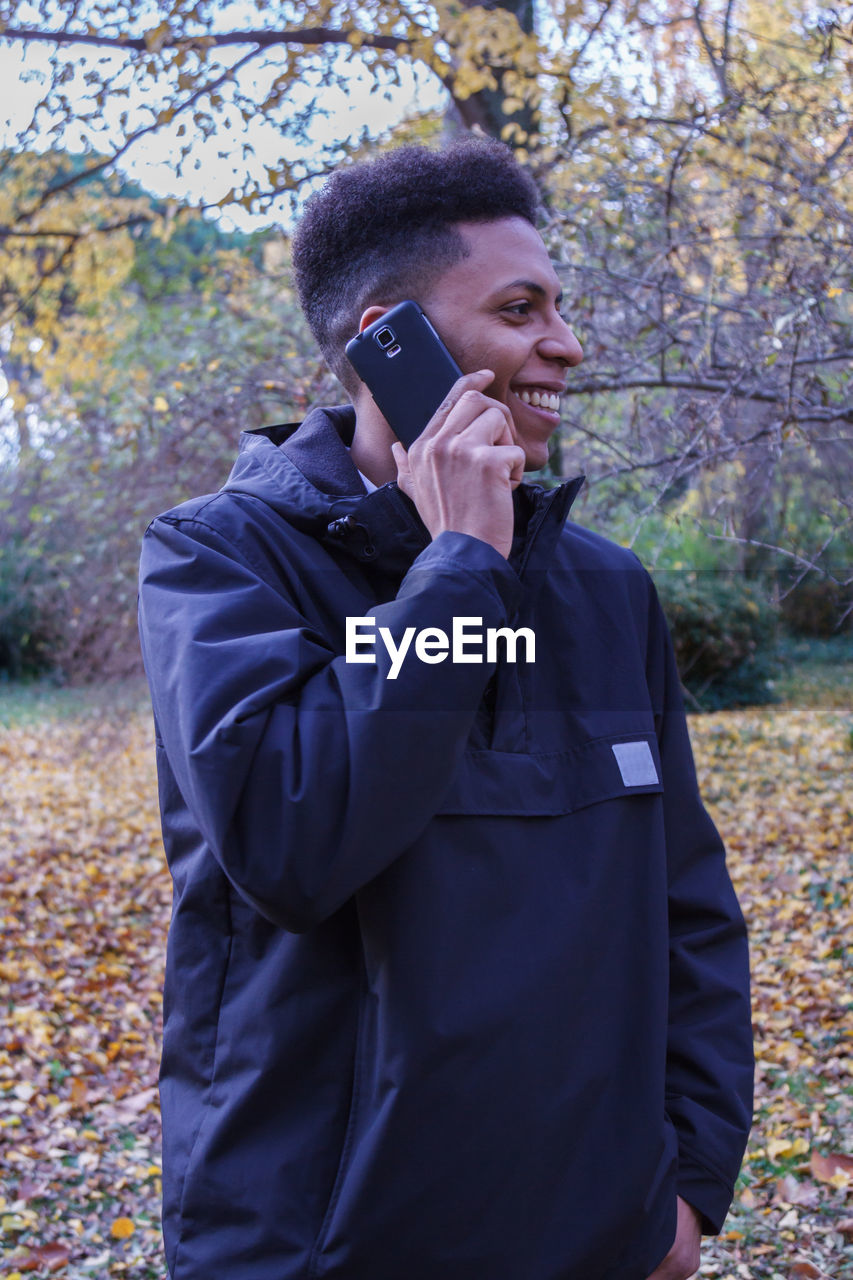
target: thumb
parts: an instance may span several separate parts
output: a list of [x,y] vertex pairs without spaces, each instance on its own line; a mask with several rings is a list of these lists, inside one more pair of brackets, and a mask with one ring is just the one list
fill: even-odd
[[403,445],[399,442],[394,442],[391,447],[395,463],[397,467],[397,482],[402,486],[401,481],[410,477],[410,470],[408,460],[408,455]]

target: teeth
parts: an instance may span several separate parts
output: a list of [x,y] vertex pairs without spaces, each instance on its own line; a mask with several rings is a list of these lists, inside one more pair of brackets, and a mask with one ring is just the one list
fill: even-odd
[[518,393],[520,398],[524,403],[549,410],[553,412],[558,412],[560,405],[560,398],[558,394],[545,391],[523,389]]

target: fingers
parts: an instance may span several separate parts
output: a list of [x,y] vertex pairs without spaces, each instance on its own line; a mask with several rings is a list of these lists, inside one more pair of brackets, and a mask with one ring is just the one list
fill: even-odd
[[464,394],[470,390],[480,392],[493,381],[494,376],[491,370],[481,370],[461,376],[450,390],[419,438],[430,437],[438,432]]
[[507,407],[483,393],[494,380],[490,370],[482,370],[459,379],[422,434],[406,449],[397,441],[392,446],[400,489],[412,499],[433,539],[446,530],[467,533],[493,545],[505,558],[511,551],[514,517],[511,491],[523,480],[525,454],[515,441],[512,419]]
[[409,472],[408,461],[408,456],[404,446],[399,441],[395,441],[391,446],[392,453],[398,470],[398,476]]
[[412,493],[411,473],[408,460],[408,455],[404,447],[400,442],[396,441],[391,446],[394,459],[397,469],[397,483],[400,489],[411,497]]
[[[460,377],[417,440],[425,443],[435,439],[439,434],[458,433],[466,430],[476,421],[479,431],[492,443],[511,443],[513,439],[511,414],[506,406],[484,394],[484,389],[495,379],[491,370],[485,369]],[[481,424],[478,420],[488,411],[493,411]]]
[[465,375],[458,380],[423,432],[410,446],[408,452],[399,441],[391,445],[398,472],[397,482],[406,493],[413,486],[411,466],[412,458],[419,467],[423,461],[436,462],[438,452],[452,460],[462,461],[464,455],[469,461],[478,455],[480,465],[506,475],[513,489],[522,481],[525,464],[524,452],[515,443],[512,418],[508,407],[484,394],[482,388],[493,380],[493,373],[487,369]]

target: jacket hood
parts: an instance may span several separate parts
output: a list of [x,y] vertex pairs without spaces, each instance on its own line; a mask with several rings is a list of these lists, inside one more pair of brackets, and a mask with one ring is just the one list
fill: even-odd
[[[350,405],[314,408],[302,423],[280,424],[242,433],[238,457],[223,491],[261,499],[294,526],[326,543],[334,544],[362,562],[380,557],[386,562],[409,563],[431,540],[412,501],[392,481],[368,494],[348,451],[355,431],[355,409]],[[536,560],[547,559],[585,477],[578,477],[550,490],[525,483],[515,490],[516,532],[511,560],[520,570],[528,565],[536,542]],[[551,537],[542,537],[545,525],[551,528]]]
[[325,522],[329,511],[337,498],[347,496],[357,499],[366,495],[366,489],[348,451],[354,434],[355,413],[351,405],[314,408],[302,423],[279,424],[241,433],[239,453],[223,490],[251,495],[262,500],[288,520],[302,526]]

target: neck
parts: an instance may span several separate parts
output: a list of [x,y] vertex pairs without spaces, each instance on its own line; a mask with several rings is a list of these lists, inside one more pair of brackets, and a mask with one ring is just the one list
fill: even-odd
[[398,471],[390,448],[397,439],[371,398],[366,401],[362,397],[355,401],[356,423],[350,454],[353,464],[376,485],[380,486],[396,479]]

